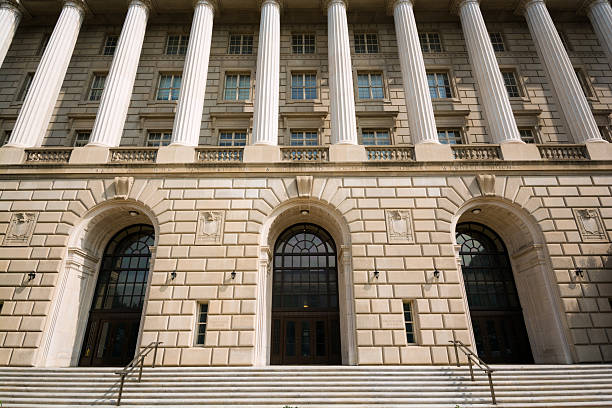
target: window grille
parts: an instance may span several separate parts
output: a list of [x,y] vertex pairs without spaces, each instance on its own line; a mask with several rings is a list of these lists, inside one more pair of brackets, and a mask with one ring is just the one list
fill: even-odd
[[422,52],[426,53],[435,52],[442,52],[442,46],[440,37],[439,33],[433,33],[420,33],[419,36]]
[[100,101],[103,91],[107,75],[105,74],[95,74],[92,81],[89,96],[89,101]]
[[118,44],[119,36],[115,35],[110,35],[106,37],[105,42],[103,49],[103,55],[106,56],[113,56],[116,50],[116,48]]
[[51,34],[47,33],[45,34],[44,34],[41,40],[41,42],[38,49],[36,53],[37,56],[42,56],[47,46],[51,36]]
[[410,301],[403,301],[403,307],[404,317],[406,337],[408,344],[416,344],[416,340],[414,322],[412,302]]
[[495,52],[504,52],[505,50],[505,46],[502,35],[498,32],[493,32],[495,33],[489,33],[491,43]]
[[158,91],[157,94],[157,100],[178,100],[180,92],[182,77],[180,74],[164,74],[160,76]]
[[317,99],[317,89],[316,84],[317,82],[315,73],[292,73],[292,81],[291,85],[292,97],[293,100],[302,100]]
[[378,145],[391,145],[390,133],[389,130],[362,130],[362,144],[365,145],[377,146]]
[[147,136],[146,147],[157,147],[168,146],[171,142],[172,135],[171,131],[159,131],[155,132],[149,132]]
[[230,37],[228,53],[230,54],[243,55],[248,55],[253,53],[253,35],[232,34]]
[[527,129],[519,129],[519,133],[522,141],[529,144],[533,144],[536,143],[535,137],[533,132],[532,129],[525,128]]
[[375,73],[358,73],[358,93],[359,99],[384,99],[384,91],[382,73]]
[[247,133],[244,129],[240,131],[224,131],[219,133],[219,145],[228,147],[237,146],[245,146],[247,141]]
[[292,52],[295,54],[315,54],[315,34],[292,34]]
[[460,130],[456,129],[438,129],[438,138],[440,143],[445,144],[462,144],[461,134]]
[[34,76],[34,73],[27,73],[21,89],[18,96],[18,101],[23,101],[27,95],[31,86],[32,81]]
[[511,70],[502,70],[502,75],[506,89],[510,98],[522,97],[520,90],[515,72]]
[[356,54],[365,54],[378,53],[379,49],[378,36],[374,33],[359,33],[355,34],[354,33],[355,51]]
[[575,68],[575,73],[577,78],[586,97],[589,98],[593,97],[593,94],[589,85],[589,83],[587,77],[585,73],[582,69],[578,68]]
[[2,140],[0,145],[6,145],[10,139],[12,132],[12,130],[6,130],[3,135],[4,137]]
[[291,135],[290,146],[318,146],[318,132],[315,130],[307,130],[305,131],[292,131]]
[[208,304],[206,303],[200,303],[199,305],[198,316],[196,326],[197,335],[196,336],[196,345],[203,346],[205,345],[206,328],[207,324]]
[[225,80],[224,100],[235,100],[242,101],[250,99],[250,90],[251,86],[250,79],[250,74],[227,74]]
[[167,38],[166,49],[165,51],[166,55],[185,55],[187,51],[189,39],[189,35],[169,35]]
[[74,142],[74,147],[82,147],[86,145],[89,141],[91,135],[91,131],[77,131]]
[[452,92],[450,84],[449,77],[448,73],[442,72],[431,72],[427,74],[428,82],[430,93],[431,98],[434,99],[452,98]]

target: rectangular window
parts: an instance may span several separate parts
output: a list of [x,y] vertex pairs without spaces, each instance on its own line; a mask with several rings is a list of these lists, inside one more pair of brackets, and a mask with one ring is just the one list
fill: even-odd
[[41,56],[44,52],[47,46],[50,39],[51,34],[47,33],[45,33],[42,38],[38,49],[36,53],[37,56]]
[[291,131],[291,135],[290,146],[318,146],[318,132],[315,130],[307,130],[305,131]]
[[442,52],[442,48],[441,41],[439,33],[419,33],[419,38],[422,50],[422,52],[426,53],[437,52]]
[[180,74],[164,74],[160,76],[158,91],[157,94],[157,100],[178,100],[180,92],[181,83],[182,77]]
[[1,145],[6,145],[8,142],[11,136],[12,132],[12,130],[6,130],[4,133],[3,138],[1,142]]
[[374,33],[354,33],[355,51],[356,54],[364,54],[379,53],[378,35]]
[[502,35],[498,32],[493,32],[495,33],[489,33],[490,37],[491,43],[495,52],[504,52],[505,50],[505,46]]
[[431,72],[427,73],[429,89],[431,98],[433,99],[452,98],[451,88],[448,74],[443,72]]
[[612,141],[610,129],[609,130],[608,126],[599,126],[598,128],[601,136],[603,139],[609,142],[611,142]]
[[105,84],[106,79],[107,75],[105,74],[95,74],[91,83],[91,86],[89,94],[89,101],[99,101],[101,98]]
[[250,74],[226,74],[225,81],[224,100],[234,100],[242,101],[250,99],[250,90],[251,86],[250,79]]
[[219,133],[219,146],[233,147],[240,146],[245,146],[247,141],[247,133],[244,129],[239,131],[223,131]]
[[228,53],[236,55],[248,55],[253,53],[253,35],[234,34],[230,35],[230,36]]
[[74,147],[82,147],[86,145],[89,141],[91,133],[91,131],[77,131],[76,134],[74,142]]
[[456,129],[438,129],[438,138],[440,143],[445,144],[462,144],[461,134],[460,130]]
[[317,81],[315,73],[293,73],[292,76],[291,88],[292,100],[309,100],[317,98],[317,89],[316,85]]
[[580,68],[575,68],[575,73],[580,84],[586,97],[589,98],[593,97],[593,94],[589,85],[589,83],[586,75],[584,71]]
[[207,322],[208,304],[206,303],[199,304],[197,321],[196,326],[196,345],[203,346],[205,345],[206,328]]
[[2,301],[0,301],[0,315],[2,312],[4,302]]
[[358,95],[359,99],[383,99],[384,95],[383,80],[382,73],[375,73],[358,73]]
[[502,75],[506,89],[510,98],[522,97],[515,72],[512,70],[502,70]]
[[167,38],[166,49],[165,51],[166,55],[186,55],[189,39],[189,35],[169,35]]
[[534,134],[532,129],[526,128],[522,128],[524,129],[519,129],[519,133],[522,141],[529,144],[535,144],[536,142]]
[[168,130],[169,131],[163,131],[149,132],[147,136],[146,147],[158,147],[167,146],[171,143],[172,132]]
[[20,91],[18,97],[18,101],[23,101],[27,95],[29,91],[34,75],[34,73],[27,73]]
[[120,36],[114,35],[110,35],[106,37],[104,46],[102,54],[105,56],[113,56],[115,52],[118,43],[119,37]]
[[315,34],[292,34],[292,52],[295,54],[315,54]]
[[416,344],[416,340],[414,320],[412,302],[410,301],[404,301],[403,306],[404,318],[406,335],[407,343],[410,344]]
[[369,146],[392,145],[391,144],[390,134],[388,130],[365,130],[365,128],[362,132],[362,144]]

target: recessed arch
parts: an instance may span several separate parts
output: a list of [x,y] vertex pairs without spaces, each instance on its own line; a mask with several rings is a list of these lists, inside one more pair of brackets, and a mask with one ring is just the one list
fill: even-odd
[[329,233],[335,243],[337,249],[338,275],[338,287],[340,318],[340,329],[344,336],[341,349],[341,360],[344,365],[356,365],[355,316],[352,277],[351,246],[350,233],[346,219],[338,210],[325,202],[313,199],[293,199],[284,202],[275,208],[267,217],[262,227],[260,235],[260,250],[258,278],[257,313],[260,317],[257,322],[256,333],[255,364],[261,366],[270,364],[271,328],[273,265],[272,253],[276,242],[281,234],[290,227],[297,224],[308,223],[319,226]]
[[90,309],[104,251],[111,238],[120,231],[132,225],[148,225],[154,230],[155,241],[152,246],[147,286],[136,344],[139,344],[142,331],[143,317],[145,313],[151,276],[159,234],[159,225],[153,211],[142,203],[131,200],[112,200],[100,204],[89,210],[72,229],[68,241],[68,245],[59,275],[58,283],[51,307],[50,317],[45,328],[45,339],[38,359],[39,365],[49,367],[66,367],[78,365]]
[[[559,292],[542,231],[533,216],[516,204],[497,198],[476,198],[466,202],[456,213],[451,224],[451,232],[458,256],[460,248],[456,240],[457,225],[465,223],[479,223],[489,228],[499,236],[507,249],[513,275],[522,309],[533,357],[536,363],[571,363],[573,359],[568,333],[567,323],[563,317],[563,309]],[[465,290],[465,283],[460,273],[465,306],[470,321],[472,320]],[[475,345],[473,327],[470,326],[472,341]]]

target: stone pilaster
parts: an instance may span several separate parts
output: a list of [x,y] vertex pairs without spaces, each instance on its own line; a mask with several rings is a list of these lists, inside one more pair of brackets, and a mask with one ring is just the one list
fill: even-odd
[[346,4],[344,0],[331,0],[326,2],[328,22],[328,47],[329,69],[329,81],[331,108],[331,134],[332,144],[358,145],[356,123],[354,93],[349,36],[347,21]]
[[75,46],[84,16],[84,3],[76,0],[66,0],[47,46],[44,52],[16,122],[7,147],[27,147],[40,146],[48,126]]
[[213,24],[216,2],[209,0],[196,0],[195,8],[183,74],[180,93],[172,136],[172,145],[196,147],[199,143],[199,139],[206,88]]
[[119,146],[131,98],[135,79],[145,34],[150,6],[150,0],[131,0],[108,76],[106,80],[100,103],[100,105],[88,146],[114,147]]
[[393,6],[393,13],[403,80],[407,112],[412,140],[413,144],[428,143],[439,143],[431,99],[429,92],[425,67],[413,10],[414,0],[396,0]]
[[490,39],[479,5],[479,0],[457,0],[455,4],[461,20],[465,39],[473,73],[477,81],[483,106],[492,140],[492,142],[501,144],[511,142],[522,143],[500,69]]
[[7,53],[22,16],[17,0],[0,0],[0,68]]
[[605,51],[610,63],[612,64],[612,7],[610,4],[609,0],[587,0],[585,6],[585,10],[594,28],[602,47]]
[[574,69],[555,27],[551,17],[543,0],[523,0],[520,4],[519,10],[524,14],[539,56],[547,70],[551,83],[554,88],[571,134],[575,143],[582,143],[592,141],[602,141],[601,137],[590,107],[576,76]]
[[278,145],[279,88],[280,52],[280,3],[276,0],[264,0],[261,5],[261,11],[257,65],[255,99],[254,104],[253,145],[263,145],[274,146]]

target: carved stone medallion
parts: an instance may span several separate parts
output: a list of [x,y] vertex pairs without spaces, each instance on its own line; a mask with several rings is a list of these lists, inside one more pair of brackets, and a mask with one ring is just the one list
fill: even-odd
[[14,214],[13,212],[3,244],[5,246],[26,246],[29,244],[39,214],[35,212],[18,212]]
[[415,241],[411,214],[410,210],[387,210],[385,211],[387,227],[387,233],[389,242],[414,243]]
[[575,208],[573,211],[576,223],[583,241],[589,241],[591,242],[595,241],[599,242],[604,241],[608,241],[608,237],[602,220],[598,210],[591,208]]
[[223,211],[200,211],[198,218],[198,222],[196,236],[196,243],[206,245],[214,245],[222,243],[224,218],[225,212]]

